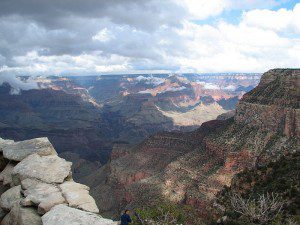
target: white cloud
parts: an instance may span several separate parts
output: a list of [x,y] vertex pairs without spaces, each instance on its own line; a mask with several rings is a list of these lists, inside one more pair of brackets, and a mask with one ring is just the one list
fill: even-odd
[[113,34],[106,28],[103,28],[103,29],[99,31],[96,35],[92,37],[93,40],[97,40],[102,42],[106,42],[112,39],[113,38],[114,38]]
[[258,9],[243,13],[243,18],[242,23],[252,27],[256,27],[261,28],[268,29],[276,31],[287,31],[296,32],[300,35],[300,4],[296,4],[293,10],[288,10],[283,8],[276,11],[268,10],[267,9],[261,10]]
[[[83,54],[76,56],[65,55],[57,56],[40,56],[36,51],[28,52],[25,56],[20,56],[14,57],[14,60],[19,66],[12,71],[16,71],[21,72],[24,74],[35,74],[44,75],[67,74],[71,75],[74,74],[91,73],[95,73],[118,72],[131,69],[130,65],[128,63],[128,59],[124,57],[116,55],[105,56],[100,53],[102,52],[95,52],[92,54]],[[4,72],[12,69],[6,67],[2,69]]]
[[185,88],[187,87],[182,86],[178,87],[169,87],[164,90],[158,93],[172,92],[177,92],[183,90],[187,89]]
[[166,79],[157,77],[149,76],[139,76],[134,79],[139,82],[143,81],[147,84],[153,84],[155,86],[159,86],[159,85],[164,83],[166,81],[164,80]]
[[37,83],[34,81],[32,77],[29,78],[25,81],[23,81],[16,76],[9,73],[6,73],[1,70],[4,70],[0,68],[0,85],[2,85],[4,83],[9,83],[9,84],[11,87],[11,94],[17,94],[22,90],[26,90],[35,89],[39,88]]
[[224,9],[229,6],[230,1],[228,0],[201,0],[177,0],[177,3],[182,6],[188,11],[191,18],[193,19],[197,19],[201,20],[202,19],[206,19],[209,17],[218,15],[223,12]]

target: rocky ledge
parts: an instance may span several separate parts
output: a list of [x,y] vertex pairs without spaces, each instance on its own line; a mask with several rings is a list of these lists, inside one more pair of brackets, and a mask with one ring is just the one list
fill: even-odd
[[74,182],[72,178],[71,167],[72,163],[60,158],[47,138],[39,138],[17,142],[0,138],[0,183],[0,208],[0,217],[1,225],[39,225],[43,224],[50,225],[112,225],[117,223],[109,219],[104,219],[98,214],[99,210],[93,198],[89,194],[89,187],[85,185]]

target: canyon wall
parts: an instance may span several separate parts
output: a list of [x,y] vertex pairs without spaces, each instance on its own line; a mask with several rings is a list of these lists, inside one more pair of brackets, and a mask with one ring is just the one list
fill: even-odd
[[129,154],[112,160],[103,168],[88,176],[84,181],[91,186],[91,193],[100,203],[108,191],[112,191],[113,195],[109,197],[110,205],[102,204],[101,212],[105,214],[113,214],[125,207],[130,207],[134,208],[155,205],[160,202],[166,201],[184,205],[192,205],[198,212],[201,217],[213,216],[211,210],[217,194],[225,185],[229,186],[234,175],[244,170],[266,165],[272,161],[276,161],[282,156],[299,151],[299,86],[300,70],[285,69],[287,70],[276,69],[269,71],[262,76],[262,81],[255,89],[244,95],[238,105],[234,118],[206,122],[198,130],[187,133],[161,133],[153,136],[131,150]]

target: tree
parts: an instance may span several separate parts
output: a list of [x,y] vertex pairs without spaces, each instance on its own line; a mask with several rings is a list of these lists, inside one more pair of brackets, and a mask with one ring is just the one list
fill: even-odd
[[282,208],[285,202],[280,198],[278,194],[270,193],[262,194],[258,195],[258,198],[252,198],[250,197],[247,199],[242,198],[239,194],[234,193],[229,195],[232,209],[246,219],[253,223],[263,224],[267,224],[274,219],[282,212]]

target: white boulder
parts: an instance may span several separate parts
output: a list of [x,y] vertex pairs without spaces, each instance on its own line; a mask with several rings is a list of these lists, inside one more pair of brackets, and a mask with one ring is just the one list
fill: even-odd
[[17,184],[24,179],[29,178],[37,179],[44,182],[49,183],[63,183],[66,178],[71,174],[71,167],[72,163],[65,160],[57,156],[58,155],[41,156],[37,154],[32,154],[24,159],[19,163],[15,166],[12,172],[13,182]]
[[87,211],[95,213],[96,213],[100,212],[92,196],[89,195],[89,187],[85,185],[71,181],[67,181],[61,184],[60,183],[60,188],[64,197],[65,197],[67,202],[68,202],[69,206],[73,207]]
[[36,153],[42,156],[51,155],[57,155],[56,151],[55,150],[50,142],[47,137],[42,137],[44,138],[37,138],[23,141],[6,143],[2,148],[3,148],[3,156],[7,159],[15,161],[20,161],[27,157],[29,155]]
[[21,200],[21,204],[24,206],[29,206],[33,205],[38,206],[38,212],[39,214],[43,214],[49,211],[53,206],[64,203],[65,202],[65,198],[63,197],[61,192],[59,188],[54,185],[46,183],[41,182],[37,180],[31,179],[26,179],[21,182],[21,184],[25,198]]
[[62,205],[57,205],[53,207],[50,211],[43,215],[42,218],[43,225],[117,225],[118,223],[113,221],[109,219],[105,219],[98,215],[93,213],[87,212],[77,209],[69,207],[65,205],[61,204]]

